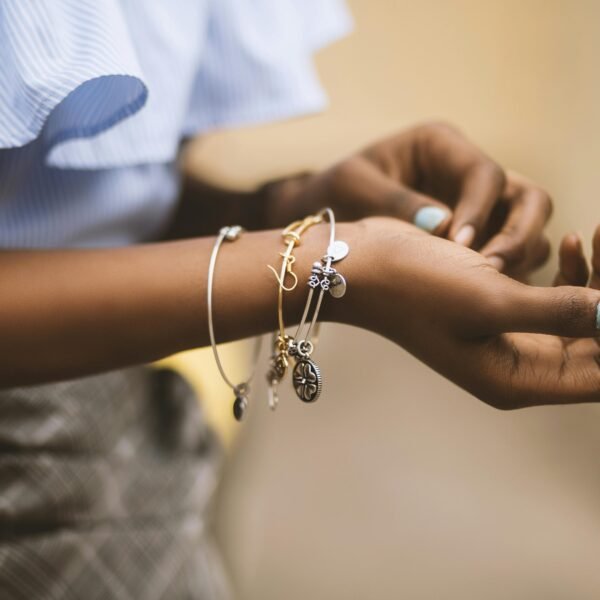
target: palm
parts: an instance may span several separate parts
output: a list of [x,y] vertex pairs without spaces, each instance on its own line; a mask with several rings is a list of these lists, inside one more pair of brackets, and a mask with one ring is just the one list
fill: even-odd
[[[522,391],[518,404],[522,406],[542,404],[554,404],[598,401],[600,393],[600,338],[578,338],[522,333],[505,333],[499,339],[498,344],[503,345],[510,350],[512,364],[510,369],[511,387]],[[555,280],[555,286],[567,285],[585,287],[589,280],[589,288],[600,289],[600,226],[594,237],[594,251],[591,276],[580,239],[576,236],[566,236],[562,242],[559,255],[560,261],[560,269]]]
[[[600,390],[600,348],[598,339],[590,338],[569,338],[547,335],[521,334],[504,334],[505,341],[513,347],[514,365],[512,376],[514,380],[518,379],[523,392],[522,405],[573,403],[597,401]],[[545,365],[543,369],[539,368],[541,364]]]

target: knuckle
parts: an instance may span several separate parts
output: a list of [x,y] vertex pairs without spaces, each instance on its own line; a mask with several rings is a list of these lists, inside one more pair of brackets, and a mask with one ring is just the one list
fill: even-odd
[[360,171],[361,163],[363,159],[357,156],[352,156],[332,166],[327,172],[326,183],[331,193],[341,193],[348,189],[352,185]]
[[494,245],[494,249],[488,254],[493,254],[502,257],[509,266],[513,266],[521,263],[526,260],[528,253],[528,246],[527,242],[514,227],[506,227],[503,231],[498,234],[496,243]]
[[346,180],[349,176],[356,172],[356,170],[359,161],[358,157],[352,156],[338,163],[331,168],[331,176],[334,181]]
[[506,184],[507,176],[504,170],[496,163],[489,158],[485,158],[483,163],[480,166],[480,168],[495,188],[499,190],[503,190]]
[[544,217],[546,221],[550,218],[553,212],[553,203],[552,199],[548,193],[542,189],[536,188],[534,194],[532,194],[532,197],[537,206],[539,211]]
[[505,259],[511,264],[519,264],[525,261],[527,257],[527,242],[522,238],[508,236],[510,241],[505,252],[506,254]]
[[588,316],[590,313],[587,299],[573,288],[573,291],[566,291],[558,297],[555,303],[555,318],[560,335],[571,336],[573,331],[585,328],[589,320]]
[[448,122],[443,120],[433,120],[422,124],[420,127],[421,131],[426,134],[432,136],[437,136],[441,134],[455,134],[460,133],[459,130],[455,126]]
[[[480,309],[488,322],[491,319],[501,319],[513,309],[513,304],[512,297],[506,293],[506,290],[498,290],[494,292],[490,291],[483,292],[477,300],[479,301]],[[489,268],[493,270],[495,277],[499,276],[494,268],[490,264]]]
[[[469,330],[481,334],[489,331],[490,324],[500,320],[511,309],[510,299],[500,290],[494,290],[489,286],[468,290],[469,304],[469,310],[463,312],[464,318],[464,326]],[[480,265],[482,277],[498,278],[499,275],[493,266],[486,264]]]

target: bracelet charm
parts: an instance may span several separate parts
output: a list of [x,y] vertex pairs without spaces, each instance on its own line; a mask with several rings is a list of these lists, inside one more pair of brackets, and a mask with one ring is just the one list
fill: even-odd
[[[311,357],[314,347],[311,341],[311,332],[316,329],[319,312],[326,292],[335,298],[342,298],[345,294],[347,285],[344,277],[331,264],[340,261],[349,254],[349,246],[345,241],[335,239],[335,218],[332,210],[327,208],[317,214],[322,218],[326,216],[330,226],[330,237],[326,254],[318,261],[313,263],[307,283],[309,291],[302,317],[294,338],[290,343],[289,354],[297,360],[293,372],[293,385],[297,396],[304,402],[310,403],[316,401],[321,394],[323,383],[321,372],[319,367]],[[310,322],[308,318],[316,290],[318,294]],[[307,332],[301,336],[307,325]]]
[[237,241],[244,231],[242,227],[235,225],[223,227],[219,232],[214,244],[209,263],[207,289],[207,317],[210,341],[215,361],[220,374],[225,383],[231,388],[234,394],[233,411],[234,418],[239,422],[243,419],[248,403],[248,397],[250,390],[250,382],[253,376],[260,351],[262,338],[257,338],[254,351],[254,366],[250,375],[246,381],[236,384],[228,377],[221,362],[216,342],[213,319],[213,285],[217,259],[221,247],[224,242],[231,243]]

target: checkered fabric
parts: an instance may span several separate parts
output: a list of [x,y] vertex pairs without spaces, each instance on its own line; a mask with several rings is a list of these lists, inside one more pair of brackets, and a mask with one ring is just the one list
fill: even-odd
[[220,559],[207,529],[207,519],[223,453],[217,439],[203,422],[199,405],[188,383],[172,371],[140,367],[72,381],[0,392],[0,600],[133,600],[184,599],[225,600],[231,597]]

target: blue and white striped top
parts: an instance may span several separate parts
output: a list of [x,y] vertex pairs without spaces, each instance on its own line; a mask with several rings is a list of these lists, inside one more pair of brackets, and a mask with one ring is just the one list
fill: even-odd
[[349,31],[352,21],[340,0],[4,0],[0,1],[0,247],[115,246],[151,239],[161,231],[174,207],[179,183],[175,162],[182,138],[212,129],[273,120],[322,109],[326,101],[312,65],[313,51]]

